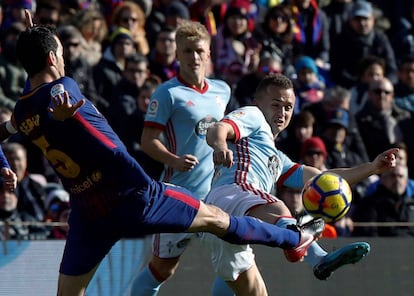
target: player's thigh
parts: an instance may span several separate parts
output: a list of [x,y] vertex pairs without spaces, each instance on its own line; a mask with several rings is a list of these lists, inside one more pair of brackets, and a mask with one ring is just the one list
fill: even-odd
[[83,296],[89,283],[97,269],[98,265],[88,273],[81,275],[75,276],[71,276],[60,273],[58,281],[58,291],[57,296]]
[[227,281],[227,283],[238,296],[268,296],[264,281],[255,263],[249,269],[239,275],[239,277],[234,281]]
[[274,201],[274,202],[263,204],[258,205],[250,209],[246,214],[247,215],[258,218],[265,222],[273,224],[276,223],[277,219],[282,216],[288,217],[293,215],[291,213],[285,204],[281,201]]

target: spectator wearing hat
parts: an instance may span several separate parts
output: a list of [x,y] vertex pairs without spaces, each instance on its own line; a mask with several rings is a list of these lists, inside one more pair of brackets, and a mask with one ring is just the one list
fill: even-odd
[[330,54],[331,70],[331,76],[334,82],[346,88],[354,86],[357,80],[357,66],[360,60],[370,55],[380,57],[384,59],[386,67],[386,75],[391,81],[395,82],[397,69],[394,51],[386,34],[379,29],[375,27],[375,17],[371,3],[366,1],[358,1],[353,4],[349,21],[343,29],[340,35],[332,41]]
[[180,1],[174,1],[167,5],[165,13],[165,24],[172,27],[177,28],[179,24],[186,20],[190,20],[190,14],[189,9],[185,4]]
[[111,22],[111,27],[116,28],[121,27],[129,30],[131,36],[135,43],[137,52],[141,54],[146,55],[150,52],[150,48],[146,36],[145,26],[146,18],[144,11],[138,4],[132,1],[124,1],[117,5],[112,15]]
[[93,77],[98,94],[103,98],[100,111],[106,116],[111,112],[111,105],[113,102],[112,91],[117,84],[122,78],[122,72],[124,69],[126,57],[136,52],[135,46],[135,42],[129,30],[122,27],[115,29],[109,37],[109,45],[106,49],[99,63],[93,67]]
[[323,79],[319,74],[318,68],[316,65],[315,60],[308,56],[301,56],[297,61],[295,65],[296,72],[297,74],[297,78],[293,80],[295,91],[297,97],[295,103],[295,114],[309,105],[314,104],[321,101],[323,98],[325,86]]
[[350,167],[355,166],[363,162],[363,161],[359,154],[355,153],[348,148],[346,141],[346,137],[347,131],[349,127],[349,113],[347,110],[339,108],[330,113],[330,117],[322,133],[322,137],[326,146],[328,151],[327,156],[326,163],[329,168],[340,167]]
[[252,33],[254,27],[252,24],[254,17],[250,11],[251,5],[250,1],[244,0],[235,0],[230,2],[224,18],[224,22],[220,27],[217,34],[212,41],[212,59],[214,66],[214,72],[217,77],[225,81],[229,84],[234,87],[243,75],[254,72],[258,65],[260,58],[260,53],[261,47]]
[[328,169],[325,162],[327,157],[327,150],[325,144],[321,138],[314,136],[307,139],[301,144],[300,149],[300,153],[301,161],[303,164],[318,168],[319,170],[324,171]]

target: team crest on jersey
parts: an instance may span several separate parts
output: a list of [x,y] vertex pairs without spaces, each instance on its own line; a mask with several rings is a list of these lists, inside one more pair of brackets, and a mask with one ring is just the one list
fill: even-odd
[[211,116],[207,116],[205,117],[196,123],[195,128],[195,132],[198,137],[203,138],[204,138],[207,132],[207,130],[210,126],[214,125],[217,121],[218,120]]
[[64,93],[64,88],[63,84],[56,84],[51,88],[50,93],[50,94],[53,98],[54,97],[56,96]]
[[155,116],[158,110],[159,104],[158,100],[152,100],[149,105],[147,111],[148,115],[153,116]]

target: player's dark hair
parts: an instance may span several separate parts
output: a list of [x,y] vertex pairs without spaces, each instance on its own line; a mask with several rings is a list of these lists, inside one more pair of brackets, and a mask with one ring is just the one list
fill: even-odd
[[268,86],[272,85],[283,89],[293,89],[293,84],[291,80],[289,78],[282,74],[272,74],[265,76],[261,81],[257,87],[255,93],[255,98],[258,99],[265,97],[267,94],[267,90]]
[[32,77],[46,68],[47,64],[47,58],[50,52],[51,51],[55,53],[57,52],[58,44],[55,38],[55,29],[51,27],[37,26],[30,28],[20,34],[17,43],[16,51],[18,59],[27,73],[29,77]]

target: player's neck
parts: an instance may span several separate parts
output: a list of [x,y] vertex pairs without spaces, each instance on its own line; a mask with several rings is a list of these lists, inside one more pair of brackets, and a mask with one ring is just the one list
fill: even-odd
[[30,89],[32,90],[38,87],[43,84],[48,83],[50,83],[57,79],[62,78],[60,76],[53,72],[54,73],[46,73],[42,72],[35,75],[31,78],[29,79],[30,83]]

